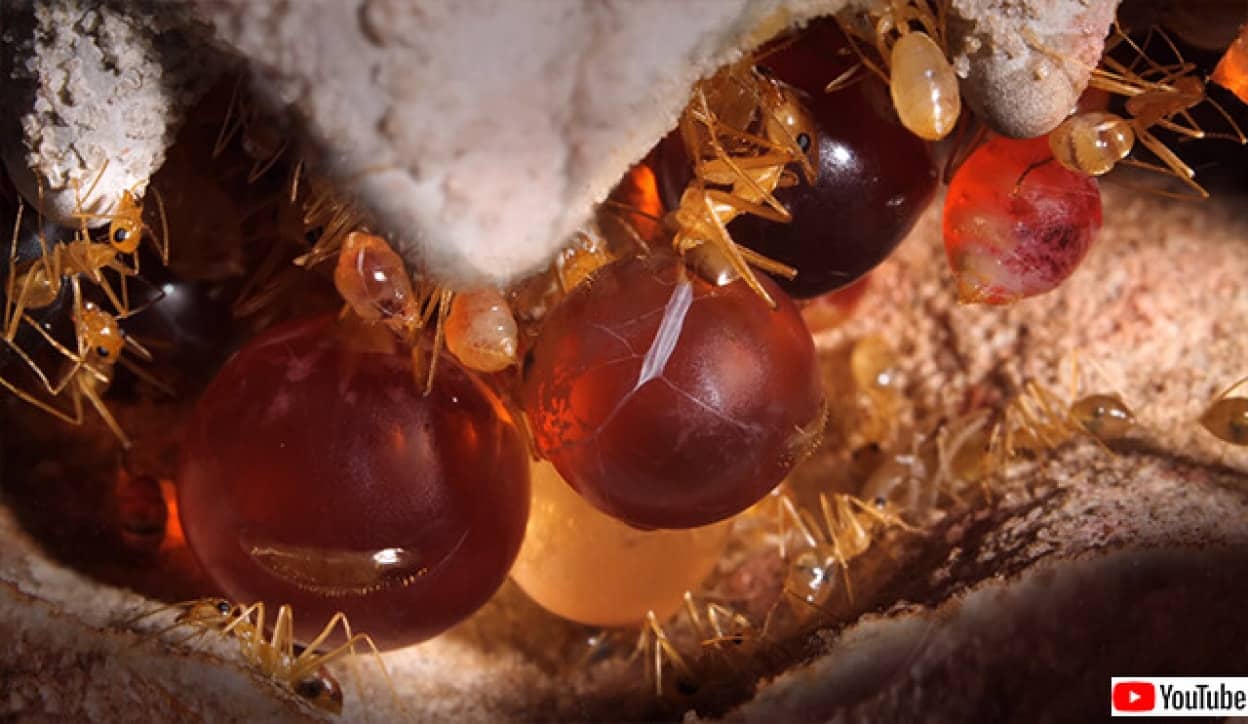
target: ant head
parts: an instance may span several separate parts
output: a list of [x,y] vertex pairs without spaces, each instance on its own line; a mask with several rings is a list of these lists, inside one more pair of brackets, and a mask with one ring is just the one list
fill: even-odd
[[211,623],[228,617],[234,608],[230,602],[222,598],[204,598],[182,604],[183,612],[177,617],[178,623]]
[[124,191],[112,218],[108,233],[108,243],[120,253],[132,254],[137,250],[143,232],[142,207],[137,197],[131,191]]
[[339,683],[324,667],[320,667],[316,672],[305,677],[294,683],[293,688],[294,693],[310,704],[333,714],[340,714],[343,706],[343,694]]
[[[776,101],[766,122],[765,131],[770,138],[782,143],[793,143],[809,162],[811,168],[817,172],[819,162],[817,126],[813,116],[802,101],[798,91],[787,85],[776,81],[772,81],[777,91]],[[814,179],[807,179],[813,183]]]
[[120,355],[125,343],[124,336],[116,318],[90,302],[85,302],[79,319],[79,323],[86,352],[93,361],[108,364],[115,363]]

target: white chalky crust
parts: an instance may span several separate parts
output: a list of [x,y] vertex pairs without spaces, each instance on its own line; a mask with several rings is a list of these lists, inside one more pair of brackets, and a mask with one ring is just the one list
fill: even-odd
[[[145,13],[88,0],[42,0],[33,7],[33,30],[27,5],[19,3],[3,11],[5,70],[0,98],[8,108],[26,108],[6,121],[2,148],[5,165],[21,192],[33,202],[39,195],[34,171],[44,176],[44,215],[63,225],[74,225],[77,202],[74,183],[84,192],[94,183],[91,195],[81,200],[85,213],[109,214],[125,190],[142,196],[151,175],[159,168],[185,111],[212,76],[210,68],[193,57],[195,47],[175,6],[168,6],[159,13]],[[94,219],[92,225],[107,223],[105,219]]]
[[455,287],[506,283],[543,267],[618,180],[674,124],[694,81],[793,23],[843,7],[845,0],[691,0],[679,3],[479,0],[474,2],[417,4],[398,0],[279,4],[212,0],[198,6],[222,42],[249,59],[260,96],[290,103],[315,144],[332,150],[318,166],[359,197],[412,264]]

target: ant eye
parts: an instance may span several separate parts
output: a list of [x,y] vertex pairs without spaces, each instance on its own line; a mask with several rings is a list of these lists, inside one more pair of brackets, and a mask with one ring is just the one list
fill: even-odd
[[218,612],[224,615],[229,613],[231,611],[231,607],[229,603],[224,601],[222,601],[217,604],[217,608]]
[[116,243],[121,243],[127,240],[129,236],[129,232],[123,228],[119,228],[114,232],[113,237],[113,241]]
[[811,140],[809,135],[805,133],[801,133],[796,137],[796,142],[803,152],[809,152],[811,145]]
[[299,681],[294,688],[296,694],[303,698],[312,699],[316,699],[321,695],[325,688],[323,682],[317,678],[307,678]]
[[107,358],[110,356],[110,352],[106,347],[102,346],[97,346],[96,352],[100,357]]

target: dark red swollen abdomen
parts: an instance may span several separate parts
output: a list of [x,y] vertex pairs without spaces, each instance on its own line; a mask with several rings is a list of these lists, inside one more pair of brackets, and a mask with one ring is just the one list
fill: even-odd
[[525,404],[537,448],[586,499],[601,510],[635,526],[645,528],[683,528],[704,525],[731,516],[757,501],[783,479],[809,442],[802,431],[821,418],[822,399],[813,343],[792,301],[769,281],[763,281],[779,304],[774,311],[740,281],[718,288],[685,271],[682,262],[668,255],[620,260],[600,269],[552,312],[533,351],[525,374]]
[[337,610],[346,613],[354,629],[374,636],[382,647],[404,646],[436,635],[480,607],[503,581],[523,538],[529,505],[528,454],[521,436],[493,393],[446,355],[441,358],[433,391],[426,397],[414,380],[409,353],[402,349],[362,345],[329,317],[317,317],[284,324],[257,337],[228,361],[200,399],[188,427],[177,481],[182,524],[191,548],[226,596],[245,603],[292,604],[298,637],[307,641]]
[[[885,259],[909,232],[935,193],[938,179],[926,144],[901,125],[892,107],[887,87],[870,73],[850,86],[827,94],[824,86],[854,64],[856,56],[837,53],[846,44],[833,19],[814,22],[790,45],[758,61],[776,78],[805,92],[802,99],[816,121],[818,136],[818,181],[811,187],[804,178],[794,187],[776,189],[774,196],[788,208],[794,219],[787,225],[744,213],[727,226],[735,241],[799,271],[794,280],[775,279],[792,297],[809,298],[852,284]],[[678,200],[692,172],[678,134],[670,134],[662,143],[659,167],[660,187],[669,209]],[[788,167],[797,173],[796,163]]]

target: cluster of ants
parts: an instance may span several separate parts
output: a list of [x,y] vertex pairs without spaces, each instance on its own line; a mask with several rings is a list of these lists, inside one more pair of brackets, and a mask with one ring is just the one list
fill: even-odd
[[[1070,387],[1065,397],[1035,380],[1026,380],[999,412],[984,406],[940,423],[932,433],[915,437],[905,453],[887,455],[874,440],[854,450],[854,468],[861,472],[859,493],[819,492],[814,507],[803,505],[785,482],[747,514],[774,519],[769,536],[786,570],[782,594],[759,626],[724,602],[701,602],[687,591],[682,624],[688,627],[711,660],[702,662],[713,670],[717,659],[765,644],[777,608],[786,601],[797,620],[834,620],[828,601],[838,591],[850,601],[854,599],[850,567],[876,544],[896,533],[918,535],[946,511],[995,498],[1013,462],[1029,461],[1083,438],[1105,449],[1140,432],[1136,417],[1119,392],[1080,394],[1078,358],[1070,356]],[[879,433],[896,417],[902,398],[897,355],[879,336],[868,336],[853,343],[849,358],[851,375],[873,418],[863,427]],[[693,690],[699,669],[672,642],[672,636],[651,612],[644,623],[636,651],[644,653],[646,680],[662,696],[665,667],[677,674],[677,689]],[[1248,381],[1246,377],[1220,393],[1197,421],[1212,435],[1234,445],[1248,445],[1248,397],[1232,395]]]
[[[1047,136],[1055,160],[1069,170],[1093,176],[1105,175],[1121,163],[1174,177],[1188,188],[1188,194],[1157,193],[1208,199],[1210,193],[1195,180],[1195,171],[1152,131],[1161,128],[1184,139],[1224,138],[1246,144],[1248,139],[1230,114],[1206,93],[1206,81],[1161,29],[1152,29],[1143,44],[1137,43],[1115,22],[1098,67],[1087,68],[1090,89],[1125,98],[1126,117],[1101,109],[1078,109]],[[934,142],[945,138],[957,127],[962,108],[957,79],[949,54],[947,27],[948,3],[929,0],[893,0],[879,12],[837,18],[860,63],[828,84],[829,93],[849,84],[861,67],[877,75],[889,86],[895,109],[902,124],[917,136]],[[1225,120],[1232,134],[1205,132],[1190,112],[1205,102]],[[1034,34],[1026,31],[1024,39],[1032,49],[1052,59],[1060,67],[1080,63],[1045,46]],[[1164,43],[1175,60],[1167,65],[1153,60],[1145,50],[1155,35]],[[1156,157],[1157,163],[1129,157],[1137,141]],[[1133,57],[1128,64],[1114,58],[1117,47],[1126,46]],[[862,45],[874,47],[874,58]],[[981,128],[970,145],[983,136]]]
[[[84,400],[88,401],[125,447],[131,443],[103,401],[103,394],[111,383],[117,363],[161,389],[165,387],[122,354],[127,349],[148,362],[153,356],[143,345],[123,332],[120,322],[151,305],[131,305],[129,281],[140,278],[139,246],[145,237],[153,240],[163,264],[169,261],[168,229],[158,191],[163,233],[158,237],[143,220],[143,206],[134,192],[125,191],[112,213],[100,215],[82,211],[81,194],[75,215],[80,224],[71,241],[49,245],[41,218],[38,224],[38,257],[21,266],[18,258],[25,208],[19,196],[10,246],[5,289],[3,327],[5,347],[24,363],[43,389],[53,400],[68,394],[71,410],[67,411],[0,376],[0,383],[14,396],[70,424],[81,425],[84,419]],[[32,318],[31,313],[56,304],[69,284],[70,313],[75,339],[72,350],[48,331],[49,323]],[[66,365],[59,375],[50,375],[17,340],[24,329],[32,330],[41,341],[64,358]],[[84,297],[83,280],[97,288],[112,310]],[[100,219],[109,222],[103,235],[93,235],[89,224]]]
[[[1136,418],[1118,394],[1076,395],[1073,379],[1068,401],[1038,383],[1028,381],[998,416],[981,409],[952,420],[902,454],[879,458],[858,494],[821,493],[815,510],[804,508],[783,486],[758,505],[774,510],[779,553],[789,566],[785,595],[808,610],[820,610],[840,579],[850,592],[849,566],[892,530],[915,534],[938,507],[968,498],[977,487],[990,499],[993,480],[1016,458],[1039,454],[1085,436],[1102,445],[1131,433]],[[69,395],[69,413],[1,376],[0,383],[16,397],[73,425],[82,423],[86,399],[125,447],[130,441],[102,401],[117,363],[145,375],[122,351],[150,360],[150,352],[121,330],[120,322],[146,307],[131,304],[128,283],[140,277],[138,245],[149,237],[166,265],[171,247],[160,196],[161,234],[144,222],[140,197],[126,191],[111,214],[76,213],[81,225],[70,242],[51,245],[40,234],[38,258],[24,263],[17,256],[23,211],[19,202],[5,284],[4,341],[53,399]],[[734,243],[726,225],[744,213],[784,223],[792,218],[774,191],[814,179],[818,165],[815,123],[792,90],[757,69],[754,54],[698,84],[679,124],[681,134],[694,174],[674,211],[661,218],[613,201],[606,208],[662,222],[671,232],[671,245],[702,275],[721,284],[740,278],[768,303],[774,304],[753,269],[791,277],[796,271]],[[365,322],[382,325],[410,344],[416,382],[432,386],[438,347],[444,343],[469,367],[491,371],[516,363],[515,321],[506,298],[496,291],[455,295],[430,280],[410,275],[402,259],[384,238],[369,232],[360,212],[314,179],[301,189],[301,166],[296,163],[289,190],[308,246],[294,261],[303,270],[334,260],[334,283],[349,310]],[[1101,110],[1073,114],[1049,136],[1055,160],[1074,171],[1100,176],[1123,162],[1174,175],[1200,197],[1208,197],[1192,169],[1151,132],[1156,127],[1188,138],[1208,138],[1189,111],[1206,100],[1225,117],[1241,144],[1245,138],[1226,111],[1209,99],[1192,63],[1158,64],[1120,30],[1110,44],[1128,44],[1138,57],[1128,65],[1106,57],[1091,73],[1091,87],[1126,97],[1127,118]],[[855,16],[841,22],[860,65],[828,84],[829,93],[847,85],[861,67],[887,81],[902,124],[928,141],[945,138],[958,124],[961,103],[946,44],[944,3],[896,0],[876,14]],[[367,634],[354,634],[341,612],[316,637],[296,652],[289,606],[281,606],[267,640],[264,603],[240,606],[216,598],[176,604],[173,626],[235,638],[246,660],[298,698],[333,714],[342,709],[342,689],[326,667],[364,645],[381,661]],[[721,602],[701,603],[687,592],[683,615],[707,655],[722,655],[765,637],[767,630]],[[880,411],[895,410],[899,397],[894,354],[881,340],[870,336],[854,346],[850,366],[858,388]],[[634,654],[644,659],[647,680],[662,694],[665,668],[692,680],[695,668],[651,611],[643,624]],[[232,101],[215,153],[238,134],[256,161],[249,180],[266,173],[286,148],[254,114]],[[539,288],[565,294],[614,256],[596,236],[582,233],[556,261]],[[1220,393],[1199,421],[1210,433],[1234,445],[1248,445],[1248,398],[1232,395],[1248,378]],[[293,270],[276,254],[262,263],[235,307],[261,308],[286,287]],[[68,282],[75,337],[73,348],[58,341],[31,313],[58,301]],[[68,362],[60,376],[49,375],[16,340],[27,327]],[[1160,165],[1127,158],[1137,140],[1157,158]],[[83,280],[94,286],[110,308],[84,297]],[[346,642],[321,653],[320,649],[340,627]],[[430,324],[435,328],[432,354],[422,342]],[[90,224],[107,221],[107,232],[92,232]]]
[[[1066,400],[1037,381],[1027,381],[999,414],[983,407],[944,423],[934,433],[918,438],[909,452],[888,457],[873,443],[854,456],[870,459],[868,475],[859,493],[820,493],[814,510],[802,506],[784,484],[755,508],[773,511],[779,556],[789,568],[783,592],[800,615],[821,611],[842,579],[845,593],[852,598],[849,565],[892,531],[915,533],[942,508],[976,496],[991,500],[994,485],[1012,461],[1038,456],[1085,436],[1103,447],[1128,436],[1138,427],[1134,415],[1118,393],[1077,396],[1077,362],[1072,358],[1071,387]],[[761,57],[756,54],[697,86],[679,128],[694,164],[695,180],[686,190],[675,218],[687,220],[677,233],[677,247],[704,273],[714,268],[702,260],[713,253],[746,281],[752,278],[745,261],[775,274],[775,263],[734,245],[725,227],[738,213],[747,212],[786,222],[782,206],[772,206],[770,192],[796,181],[783,167],[794,162],[805,173],[816,160],[800,119],[800,101],[784,102],[766,86],[770,80],[753,69]],[[1244,143],[1248,141],[1231,116],[1205,93],[1205,83],[1164,34],[1158,32],[1178,60],[1170,65],[1157,64],[1116,24],[1101,67],[1092,68],[1089,87],[1126,97],[1127,118],[1102,110],[1075,112],[1048,136],[1054,160],[1072,171],[1100,177],[1121,163],[1176,177],[1199,198],[1209,197],[1189,167],[1150,130],[1157,127],[1190,139],[1222,137]],[[958,125],[961,102],[946,43],[945,3],[895,0],[879,13],[837,19],[860,63],[827,84],[827,93],[846,87],[863,67],[888,83],[899,119],[914,134],[931,141],[943,139]],[[683,621],[702,644],[702,653],[719,656],[766,637],[771,615],[759,627],[724,603],[699,603],[686,592]],[[851,354],[851,375],[876,412],[876,422],[890,419],[899,402],[895,355],[879,337],[867,337],[856,344]],[[645,621],[634,654],[643,656],[647,681],[662,695],[664,668],[675,670],[679,687],[697,679],[691,659],[674,645],[672,637],[652,611]],[[1233,396],[1247,377],[1219,394],[1198,421],[1210,434],[1235,445],[1248,444],[1248,397]],[[773,148],[748,146],[757,137],[725,124],[714,101],[728,91],[723,84],[748,89]],[[1205,101],[1234,129],[1234,135],[1203,131],[1189,111]],[[1137,59],[1127,65],[1108,55],[1119,43],[1130,47]],[[1160,161],[1160,165],[1128,157],[1137,140]],[[1061,62],[1074,62],[1049,51],[1033,36],[1028,43]],[[864,42],[875,49],[874,57],[861,46]]]

